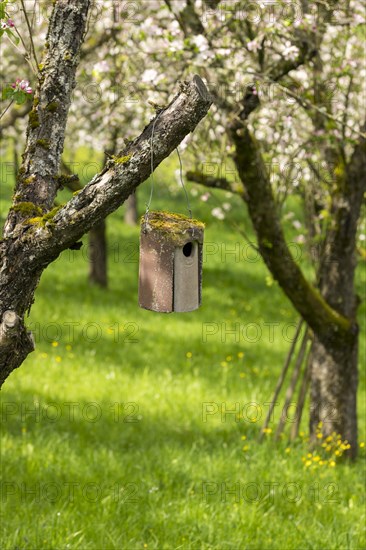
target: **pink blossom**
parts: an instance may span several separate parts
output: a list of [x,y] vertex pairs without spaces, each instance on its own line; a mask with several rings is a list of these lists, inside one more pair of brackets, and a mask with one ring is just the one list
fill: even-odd
[[14,21],[12,19],[8,19],[5,23],[5,21],[1,22],[1,28],[5,30],[5,29],[12,28],[15,26]]
[[30,81],[26,80],[17,79],[11,86],[13,89],[18,91],[22,91],[29,94],[33,93],[33,91],[29,84],[29,82]]

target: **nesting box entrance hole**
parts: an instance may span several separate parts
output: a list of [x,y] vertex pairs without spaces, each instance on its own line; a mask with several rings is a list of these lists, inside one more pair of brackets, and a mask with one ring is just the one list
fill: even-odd
[[185,257],[190,257],[192,253],[193,247],[193,243],[191,242],[189,242],[185,244],[183,248],[183,253]]

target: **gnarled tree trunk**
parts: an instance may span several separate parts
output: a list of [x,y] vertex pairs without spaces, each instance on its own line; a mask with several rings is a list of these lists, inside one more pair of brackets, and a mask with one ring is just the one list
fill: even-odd
[[310,431],[312,443],[316,443],[316,433],[321,422],[321,431],[324,438],[334,433],[341,434],[343,440],[347,440],[351,447],[351,455],[355,457],[357,446],[357,396],[358,374],[358,339],[356,333],[354,338],[346,345],[335,340],[324,344],[318,339],[314,339],[311,356],[310,371],[311,376],[310,405]]
[[[53,205],[60,183],[59,170],[68,113],[90,4],[90,0],[58,0],[54,5],[49,27],[40,77],[29,119],[26,147],[16,186],[14,200],[4,227],[4,237],[0,243],[0,386],[15,368],[19,367],[34,347],[33,339],[26,329],[23,317],[33,304],[34,294],[43,270],[58,257],[61,252],[73,245],[88,231],[121,205],[128,197],[179,144],[188,133],[192,132],[206,114],[212,102],[203,81],[196,75],[192,81],[181,84],[179,92],[155,120],[144,129],[141,135],[132,142],[79,192],[64,205],[54,209]],[[154,127],[154,167],[151,166],[151,136]]]
[[229,128],[229,134],[235,147],[235,161],[244,189],[239,190],[225,179],[208,177],[201,173],[192,172],[188,174],[189,179],[210,187],[226,189],[238,194],[246,203],[257,236],[259,250],[268,268],[294,306],[312,330],[314,338],[310,360],[311,388],[310,431],[312,442],[316,441],[316,431],[321,421],[323,434],[327,436],[335,432],[350,443],[349,456],[355,457],[357,453],[357,395],[358,373],[358,336],[359,329],[356,316],[358,301],[354,288],[354,278],[356,262],[356,234],[363,194],[366,189],[366,151],[364,134],[362,134],[338,186],[338,193],[334,194],[331,214],[332,220],[327,232],[317,286],[309,283],[291,255],[281,227],[269,178],[259,145],[249,131],[246,123],[235,118]]

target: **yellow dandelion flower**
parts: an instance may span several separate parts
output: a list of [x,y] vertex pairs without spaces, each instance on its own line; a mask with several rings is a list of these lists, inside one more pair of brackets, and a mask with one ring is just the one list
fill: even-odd
[[332,459],[329,463],[330,468],[331,467],[335,467],[336,466],[336,462],[333,460]]
[[307,460],[305,463],[305,467],[308,467],[313,463],[309,460]]
[[186,356],[188,359],[192,358],[192,352],[188,352],[187,351]]
[[49,356],[48,355],[47,353],[41,353],[41,358],[45,359]]
[[364,442],[360,442],[359,446],[361,447],[359,448],[364,448],[365,447],[365,443]]
[[245,378],[246,376],[246,374],[244,373],[240,373],[239,377],[240,375],[240,378]]
[[66,345],[66,350],[69,351],[73,350],[72,349],[72,346],[69,344]]
[[330,452],[332,448],[330,445],[327,445],[325,449],[327,452]]
[[242,450],[244,451],[242,452],[247,452],[249,450],[249,446],[247,445],[245,445]]
[[56,357],[56,362],[60,363],[62,360],[63,359],[59,356]]
[[242,435],[241,438],[241,440],[245,441],[247,438],[247,436],[246,435]]
[[226,361],[230,362],[232,360],[232,356],[230,355],[226,357]]
[[237,355],[238,358],[240,359],[244,357],[244,353],[243,352],[239,352]]
[[321,460],[319,462],[320,467],[321,466],[325,464],[325,461]]
[[228,365],[229,364],[225,361],[224,361],[220,363],[220,366],[224,368],[226,368]]
[[320,461],[320,457],[318,456],[314,456],[312,460],[315,462],[316,462]]
[[285,453],[289,454],[291,452],[291,448],[287,447],[285,450]]
[[323,435],[320,431],[318,434],[317,432],[317,437],[318,439],[322,439],[323,437]]
[[58,347],[59,343],[60,342],[54,341],[53,341],[51,345],[53,346],[51,347]]

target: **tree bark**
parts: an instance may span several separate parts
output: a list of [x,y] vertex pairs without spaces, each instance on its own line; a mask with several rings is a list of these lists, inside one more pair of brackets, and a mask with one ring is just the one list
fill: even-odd
[[321,432],[325,438],[334,433],[342,435],[342,440],[346,440],[351,445],[350,456],[355,457],[357,453],[357,421],[358,349],[358,340],[356,336],[348,345],[340,346],[337,340],[324,344],[318,339],[314,340],[311,357],[310,372],[311,379],[310,402],[310,434],[312,443],[316,443],[316,432],[321,421]]

